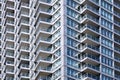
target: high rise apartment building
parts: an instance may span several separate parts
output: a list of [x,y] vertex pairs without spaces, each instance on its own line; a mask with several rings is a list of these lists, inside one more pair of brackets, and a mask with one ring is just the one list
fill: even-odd
[[120,80],[120,0],[0,0],[0,80]]

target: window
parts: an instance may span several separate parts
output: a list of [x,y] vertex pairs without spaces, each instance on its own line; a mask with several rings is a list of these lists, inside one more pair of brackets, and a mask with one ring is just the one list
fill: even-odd
[[70,17],[77,18],[79,21],[79,14],[73,10],[69,8],[67,8],[67,15],[72,16]]
[[112,27],[112,23],[102,18],[101,21],[101,25],[102,25],[107,28],[111,30],[114,29]]
[[78,52],[73,49],[69,48],[67,48],[67,55],[71,56],[75,56]]
[[103,9],[101,9],[101,15],[107,19],[112,20],[112,14],[111,14]]
[[102,51],[102,54],[104,54],[110,57],[112,57],[112,55],[113,51],[109,49],[102,46],[101,51],[102,49],[101,53]]
[[112,41],[109,40],[103,37],[102,36],[101,42],[102,40],[102,44],[104,44],[104,45],[109,47],[112,48]]
[[112,11],[112,5],[105,1],[106,0],[101,0],[101,6],[102,6],[107,9],[107,10]]
[[78,68],[78,62],[74,60],[71,58],[67,57],[67,64],[73,67]]
[[103,75],[102,76],[102,80],[113,80],[113,79],[107,76]]
[[79,43],[78,42],[70,38],[67,38],[67,45],[68,45],[72,47],[77,47],[75,46]]
[[106,29],[102,28],[101,30],[101,34],[111,39],[112,39],[112,32],[111,32]]
[[74,0],[67,0],[67,5],[72,7],[75,8],[78,6],[78,2],[77,4]]
[[67,28],[67,34],[70,36],[74,37],[78,34],[77,31],[73,30],[74,29]]
[[77,78],[77,74],[79,72],[75,70],[68,67],[67,68],[67,75]]
[[102,56],[102,63],[103,63],[109,66],[112,66],[113,61],[110,59],[106,57]]
[[78,28],[79,24],[75,21],[69,18],[67,18],[67,25],[75,28]]
[[102,72],[112,76],[113,74],[113,70],[112,69],[105,66],[102,66]]

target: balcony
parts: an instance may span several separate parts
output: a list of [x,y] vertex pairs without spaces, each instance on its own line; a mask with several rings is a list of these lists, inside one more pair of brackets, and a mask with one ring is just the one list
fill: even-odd
[[10,76],[12,77],[6,77],[5,80],[14,80],[14,77]]
[[120,22],[116,20],[114,20],[114,23],[118,25],[119,26],[120,26]]
[[42,61],[40,60],[45,61],[50,61],[51,62],[52,61],[52,57],[49,57],[45,58],[39,58],[38,62],[39,60]]
[[120,80],[120,75],[116,74],[115,73],[115,78],[117,78],[117,80]]
[[11,44],[7,44],[6,47],[7,48],[14,48],[14,45],[13,44],[9,45]]
[[29,42],[29,38],[25,37],[27,38],[22,38],[21,37],[20,42]]
[[14,61],[6,61],[6,65],[14,65]]
[[91,6],[87,4],[88,5],[84,5],[81,9],[81,11],[86,10],[84,9],[88,9],[98,14],[99,14],[99,10],[98,10],[94,7]]
[[116,29],[114,29],[114,32],[120,35],[120,31]]
[[24,59],[29,60],[29,56],[27,55],[21,55],[20,59]]
[[51,39],[52,38],[47,38],[43,37],[39,39],[36,43],[38,45],[41,43],[47,45],[48,43],[48,45],[52,44]]
[[120,42],[120,40],[118,38],[114,38],[114,41],[118,42],[119,44]]
[[119,52],[120,52],[120,48],[116,47],[114,47],[115,50]]
[[41,67],[37,70],[39,71],[47,73],[45,72],[49,73],[52,73],[52,68],[50,67]]
[[45,76],[47,77],[43,76],[40,76],[38,80],[52,80],[51,77],[47,76],[49,77]]
[[38,1],[50,4],[52,1],[53,0],[40,0]]
[[22,6],[29,7],[29,3],[22,2],[21,5]]
[[14,8],[14,4],[7,4],[6,7],[9,8]]
[[120,70],[120,66],[115,65],[115,69]]
[[99,23],[99,19],[90,15],[86,14],[82,17],[81,18],[80,22],[81,21],[82,21],[86,19],[89,19],[97,23],[98,24]]
[[89,38],[93,40],[94,41],[99,42],[99,38],[97,37],[91,36],[93,35],[86,34],[84,35],[80,38],[80,40],[84,40],[85,38]]
[[38,21],[42,22],[51,23],[52,22],[51,18],[42,18]]
[[54,11],[53,10],[52,8],[48,9],[50,8],[47,9],[43,7],[38,10],[41,12],[42,12],[50,14]]
[[81,59],[83,59],[87,58],[87,57],[97,61],[99,61],[99,57],[97,56],[95,56],[90,53],[84,53],[86,54],[82,55]]
[[29,78],[29,73],[20,73],[20,77],[23,78]]
[[23,15],[25,15],[29,16],[29,11],[21,11],[22,16]]
[[23,24],[29,24],[29,20],[22,19],[21,22]]
[[120,57],[115,56],[114,59],[118,61],[120,61]]
[[7,33],[8,32],[14,32],[14,28],[7,28],[5,32]]
[[[99,80],[99,76],[94,75],[89,73],[84,73],[86,74],[82,74],[81,79],[83,80]],[[89,79],[89,78],[90,78],[91,79]]]
[[95,3],[95,4],[99,5],[99,0],[90,0],[90,1]]
[[22,64],[21,63],[20,68],[29,68],[29,64]]
[[14,23],[14,21],[12,20],[7,20],[6,23],[13,25]]
[[14,57],[14,53],[8,52],[6,52],[6,56],[13,57]]
[[98,33],[99,33],[99,28],[95,27],[97,26],[86,25],[84,27],[83,25],[80,29],[80,31],[82,31],[87,28],[92,30]]
[[14,15],[14,13],[8,12],[7,11],[6,15],[11,16],[13,17]]
[[19,49],[25,51],[29,51],[29,47],[28,47],[23,46]]
[[90,44],[86,44],[82,45],[80,49],[83,50],[86,48],[88,48],[92,49],[96,51],[99,51],[99,46],[89,45]]
[[120,13],[116,11],[114,11],[114,14],[118,16],[119,17],[120,17]]
[[83,64],[81,67],[82,71],[84,68],[88,68],[86,67],[99,71],[99,66],[97,66],[90,64]]
[[44,47],[42,47],[38,49],[37,52],[41,51],[45,52],[43,51],[48,52],[50,53],[52,50],[52,48]]
[[14,73],[14,69],[6,69],[6,73]]
[[119,2],[114,2],[114,5],[118,7],[119,9],[120,7],[120,6]]

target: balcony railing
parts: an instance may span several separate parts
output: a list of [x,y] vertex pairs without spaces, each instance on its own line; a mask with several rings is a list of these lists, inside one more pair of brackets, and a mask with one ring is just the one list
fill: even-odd
[[95,27],[97,26],[86,25],[84,27],[83,25],[80,29],[81,31],[85,29],[86,28],[88,28],[94,31],[99,33],[99,29],[97,28]]
[[14,5],[10,4],[8,4],[7,7],[14,8]]
[[114,20],[114,23],[120,26],[120,22],[116,20]]
[[120,48],[116,47],[114,47],[115,50],[119,52],[120,52]]
[[15,69],[6,69],[6,72],[12,72],[13,74],[14,70]]
[[48,61],[52,61],[52,58],[41,58],[38,60]]
[[44,8],[43,10],[42,7],[39,11],[48,13],[52,13],[53,11],[53,9],[48,9]]
[[115,78],[118,78],[116,79],[120,80],[120,75],[115,74]]
[[12,61],[6,61],[6,64],[12,64],[13,66],[14,62]]
[[51,3],[53,1],[51,0],[39,0],[40,2]]
[[113,40],[117,42],[120,43],[120,40],[116,38]]
[[116,56],[113,58],[117,60],[120,61],[120,58]]
[[89,0],[97,4],[99,4],[99,0]]
[[21,67],[25,68],[29,68],[29,65],[27,64],[21,64]]
[[29,47],[21,47],[21,50],[29,50]]
[[10,20],[9,21],[8,19],[6,23],[13,24],[14,24],[14,21]]
[[14,48],[14,45],[6,45],[7,48]]
[[7,31],[14,32],[14,29],[10,28],[7,28],[6,31],[7,33]]
[[87,14],[85,15],[82,17],[81,16],[81,21],[87,18],[98,23],[99,23],[99,19],[96,18],[90,15]]
[[118,34],[120,34],[120,31],[116,29],[114,29],[114,32]]
[[52,68],[50,67],[40,67],[39,70],[51,71]]
[[85,34],[85,35],[81,37],[81,41],[82,40],[85,38],[89,38],[95,41],[99,42],[99,38],[93,36],[88,34]]
[[41,18],[40,21],[47,22],[49,22],[49,24],[52,20],[48,18]]
[[83,59],[87,57],[88,57],[97,61],[99,61],[99,57],[94,56],[89,53],[84,53],[86,54],[82,55],[82,59]]
[[25,3],[23,2],[22,1],[21,6],[24,6],[29,7],[29,3]]
[[21,58],[24,59],[29,59],[29,56],[27,56],[21,55]]
[[120,66],[115,65],[115,68],[119,70],[120,70]]
[[50,51],[51,53],[52,49],[53,48],[42,47],[38,49],[38,51],[42,50],[43,51]]
[[119,2],[117,3],[118,2],[114,2],[114,6],[115,5],[120,8],[120,6]]
[[21,23],[28,24],[29,24],[29,20],[21,20]]
[[29,77],[29,73],[21,73],[20,75],[23,77]]
[[114,11],[114,14],[120,17],[120,13],[116,11]]
[[7,14],[5,15],[14,16],[14,13],[7,12]]
[[14,53],[10,53],[8,52],[7,51],[6,56],[14,56]]
[[85,9],[90,9],[90,10],[95,12],[96,13],[100,13],[98,12],[100,11],[95,8],[89,5],[86,5],[82,7],[81,10],[82,11]]
[[82,45],[81,50],[87,48],[87,47],[92,49],[96,51],[99,51],[99,47],[97,46],[96,46],[85,44],[86,45]]
[[84,80],[84,78],[89,77],[96,80],[99,80],[99,76],[93,75],[94,74],[85,73],[87,74],[83,74],[81,78],[82,79]]
[[89,64],[85,64],[80,67],[83,69],[87,67],[94,69],[98,71],[99,71],[99,67],[97,66],[96,66]]

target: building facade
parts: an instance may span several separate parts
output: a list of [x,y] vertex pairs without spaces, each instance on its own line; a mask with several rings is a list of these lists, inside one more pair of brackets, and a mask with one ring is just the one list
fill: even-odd
[[0,0],[0,80],[120,80],[120,0]]

